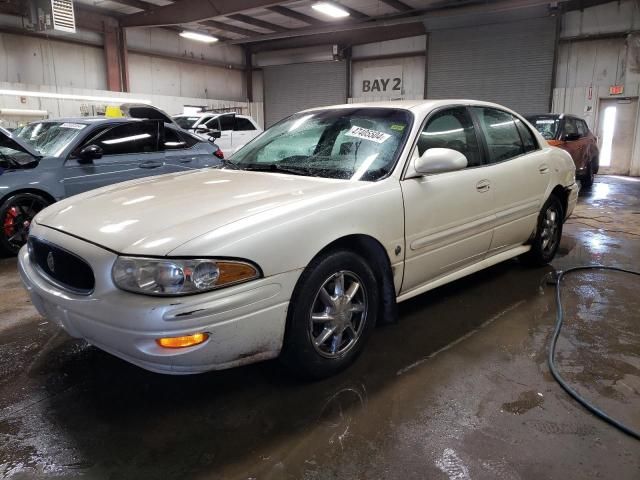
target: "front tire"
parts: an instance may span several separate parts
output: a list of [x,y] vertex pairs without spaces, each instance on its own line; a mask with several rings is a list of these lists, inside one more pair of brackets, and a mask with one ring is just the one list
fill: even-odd
[[361,352],[375,325],[379,302],[378,289],[374,274],[363,258],[351,252],[342,250],[319,256],[306,268],[298,282],[290,302],[287,321],[287,326],[281,359],[287,367],[303,377],[318,379],[333,375],[349,366]]
[[544,205],[539,215],[536,233],[531,245],[531,250],[521,257],[524,263],[533,266],[543,266],[552,261],[558,249],[562,233],[564,214],[564,210],[560,201],[555,195],[551,195]]
[[39,195],[32,193],[19,193],[6,199],[0,206],[0,253],[7,255],[16,255],[22,246],[26,243],[29,230],[32,220],[38,212],[50,204],[48,200]]

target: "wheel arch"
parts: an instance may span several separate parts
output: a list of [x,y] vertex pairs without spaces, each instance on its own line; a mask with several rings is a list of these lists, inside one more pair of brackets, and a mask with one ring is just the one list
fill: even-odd
[[54,196],[44,190],[33,188],[21,188],[12,191],[1,197],[0,198],[0,205],[2,205],[5,201],[11,197],[19,194],[28,193],[38,195],[44,198],[51,203],[55,203],[57,201]]
[[378,313],[378,324],[396,323],[398,318],[395,287],[390,259],[385,249],[378,239],[366,234],[349,234],[334,240],[321,249],[313,258],[310,263],[319,256],[323,255],[336,250],[347,250],[363,257],[373,271],[379,288],[379,294],[381,300]]
[[569,194],[566,188],[561,185],[557,185],[550,191],[550,196],[553,195],[557,197],[560,201],[563,209],[563,214],[566,218],[566,213],[568,209],[568,202]]

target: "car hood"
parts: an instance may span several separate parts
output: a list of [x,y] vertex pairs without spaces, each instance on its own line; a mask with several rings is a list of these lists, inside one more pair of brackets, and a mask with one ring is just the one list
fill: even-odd
[[181,245],[199,236],[231,223],[318,196],[323,197],[334,192],[358,187],[369,182],[361,182],[248,171],[211,169],[187,173],[165,175],[122,183],[69,198],[54,204],[38,214],[35,222],[68,233],[119,253],[142,255],[165,255]]
[[38,160],[43,156],[34,148],[22,139],[14,135],[9,131],[1,127],[0,128],[0,147],[8,147],[20,151],[24,152]]

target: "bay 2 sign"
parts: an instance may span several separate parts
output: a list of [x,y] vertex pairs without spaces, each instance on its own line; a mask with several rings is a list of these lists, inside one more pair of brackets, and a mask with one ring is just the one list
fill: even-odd
[[400,97],[403,93],[403,88],[402,81],[403,75],[402,66],[389,66],[387,67],[364,68],[362,72],[361,91],[363,96],[372,95],[390,97]]

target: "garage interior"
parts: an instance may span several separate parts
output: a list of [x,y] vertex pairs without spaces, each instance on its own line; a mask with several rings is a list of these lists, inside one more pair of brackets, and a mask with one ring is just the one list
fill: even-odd
[[[0,257],[0,474],[2,478],[193,479],[635,479],[640,478],[640,443],[589,412],[567,394],[554,379],[546,362],[557,313],[552,273],[594,263],[640,271],[640,2],[632,0],[343,0],[329,2],[345,16],[330,17],[309,0],[0,0],[0,127],[11,130],[34,120],[105,115],[114,103],[151,104],[173,115],[201,110],[247,115],[265,130],[294,113],[311,107],[376,101],[466,98],[499,103],[525,116],[552,112],[580,116],[598,139],[601,165],[592,188],[582,188],[574,214],[567,220],[556,259],[545,268],[531,269],[512,259],[399,304],[399,323],[377,326],[360,358],[348,369],[322,381],[304,382],[285,373],[276,360],[192,376],[165,376],[142,370],[71,336],[38,314],[20,280],[15,256]],[[579,393],[620,422],[640,430],[640,280],[620,272],[591,270],[566,277],[562,292],[565,320],[555,354],[561,374]]]

